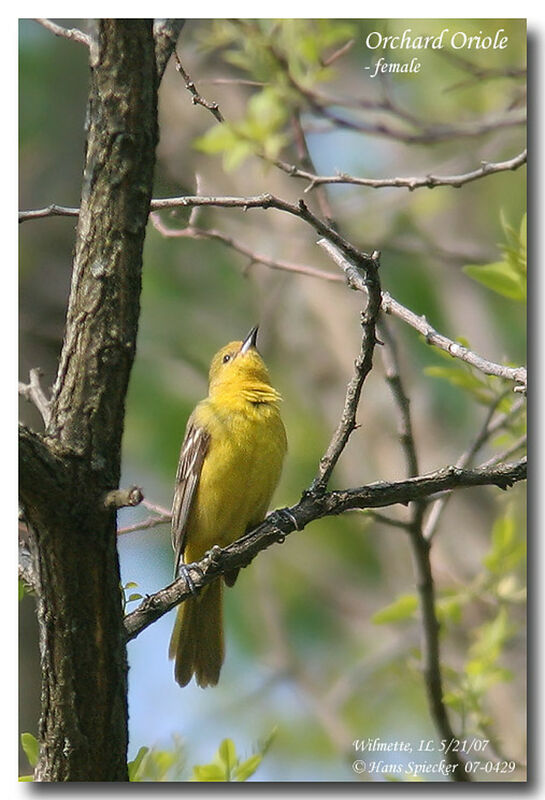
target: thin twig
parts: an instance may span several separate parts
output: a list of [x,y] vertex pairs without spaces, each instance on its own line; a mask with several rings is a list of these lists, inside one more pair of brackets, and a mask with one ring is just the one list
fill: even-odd
[[[353,287],[366,291],[364,283],[357,275],[355,270],[346,270],[342,265],[342,258],[352,259],[355,263],[363,266],[372,259],[369,255],[359,250],[346,240],[330,225],[312,213],[302,200],[294,204],[268,193],[255,196],[239,197],[185,196],[152,200],[150,206],[152,210],[160,210],[176,208],[192,208],[198,206],[250,209],[276,209],[293,215],[310,224],[313,228],[339,251],[337,263],[343,268]],[[398,302],[387,292],[382,292],[382,308],[385,313],[392,314],[405,322],[423,335],[427,342],[464,361],[485,374],[496,376],[517,383],[515,390],[525,392],[527,384],[527,371],[525,367],[510,367],[498,364],[482,357],[475,352],[441,334],[430,325],[424,316],[419,316]],[[19,221],[61,213],[78,216],[78,209],[66,209],[56,206],[52,206],[36,211],[20,212]],[[329,255],[335,260],[332,250]]]
[[176,69],[184,79],[186,88],[192,94],[192,101],[194,105],[199,104],[211,112],[217,121],[221,123],[224,119],[217,102],[211,102],[202,97],[197,90],[195,84],[185,70],[175,49],[174,54],[176,65]]
[[518,439],[510,446],[502,452],[494,456],[484,463],[484,467],[491,467],[503,462],[520,450],[527,446],[527,435],[525,434]]
[[42,373],[39,368],[34,368],[29,371],[29,385],[19,382],[18,387],[18,393],[34,404],[40,413],[44,422],[46,429],[51,418],[50,401],[45,394],[41,386],[40,379]]
[[92,43],[92,39],[89,35],[84,33],[80,30],[75,28],[69,29],[61,26],[46,18],[35,18],[35,21],[57,36],[76,41],[90,47]]
[[[356,416],[363,384],[372,367],[374,350],[377,340],[375,331],[381,303],[381,289],[378,274],[380,254],[377,250],[371,257],[371,261],[364,270],[347,262],[350,274],[355,270],[359,279],[366,285],[368,300],[367,306],[362,315],[362,324],[363,332],[360,352],[354,364],[355,369],[354,374],[348,384],[342,415],[325,454],[320,460],[318,473],[311,486],[311,491],[316,492],[324,490],[339,458],[356,426]],[[323,238],[317,243],[325,248],[330,243]]]
[[409,523],[405,521],[392,518],[386,515],[376,511],[372,510],[365,510],[365,516],[375,520],[380,523],[392,527],[400,528],[406,530],[409,528]]
[[304,192],[308,192],[324,184],[347,184],[370,187],[376,189],[380,188],[403,187],[411,191],[421,188],[433,188],[441,186],[447,186],[459,188],[463,185],[490,175],[507,171],[514,171],[527,162],[527,151],[526,149],[511,159],[500,162],[481,162],[481,166],[467,173],[445,176],[430,174],[418,177],[400,177],[373,179],[354,176],[342,173],[330,176],[317,174],[299,168],[294,165],[278,160],[273,161],[275,165],[289,176],[310,181]]
[[163,516],[153,517],[149,517],[140,522],[125,526],[117,529],[117,535],[122,535],[152,528],[164,524],[170,523],[171,519],[170,513]]
[[437,332],[428,322],[425,316],[419,316],[400,304],[388,292],[383,292],[382,301],[382,308],[385,313],[392,314],[405,322],[423,335],[427,342],[443,350],[453,357],[458,358],[487,375],[491,375],[515,382],[520,385],[519,390],[525,391],[527,384],[527,371],[525,367],[509,367],[492,362],[484,358],[460,344]]
[[329,56],[325,58],[320,58],[321,65],[325,67],[329,66],[346,54],[352,48],[356,41],[354,38],[348,41]]
[[51,204],[45,208],[19,212],[18,220],[20,223],[30,220],[50,217],[53,216],[62,216],[79,217],[79,208],[72,208],[60,206],[56,204]]
[[[471,465],[477,453],[488,440],[499,430],[506,426],[514,419],[525,404],[524,398],[519,399],[508,412],[500,415],[494,420],[493,418],[498,406],[508,392],[503,392],[497,397],[495,402],[490,405],[480,430],[471,445],[459,458],[456,463],[456,467],[465,468]],[[441,519],[452,493],[444,493],[432,506],[424,528],[424,536],[429,541],[433,538],[438,528]]]
[[253,250],[234,238],[216,229],[208,229],[198,228],[192,225],[181,229],[175,229],[167,227],[157,213],[152,213],[149,218],[157,231],[167,238],[185,238],[206,239],[219,241],[248,258],[250,263],[260,263],[272,269],[291,272],[329,281],[345,283],[343,277],[337,273],[324,271],[309,265],[279,259],[275,259]]

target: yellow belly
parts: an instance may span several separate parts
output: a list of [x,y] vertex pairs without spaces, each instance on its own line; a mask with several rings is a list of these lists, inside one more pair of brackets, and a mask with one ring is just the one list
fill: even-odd
[[249,527],[253,527],[264,519],[279,478],[286,449],[286,435],[277,407],[266,404],[256,405],[225,418],[220,416],[205,402],[196,409],[195,424],[205,424],[211,435],[211,440],[191,509],[185,536],[185,563],[198,560],[215,544],[224,547],[243,535]]

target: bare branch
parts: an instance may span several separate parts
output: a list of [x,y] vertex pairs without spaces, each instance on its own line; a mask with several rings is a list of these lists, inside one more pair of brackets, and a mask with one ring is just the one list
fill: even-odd
[[[347,387],[343,411],[339,422],[324,456],[321,458],[317,475],[312,484],[311,491],[316,492],[324,490],[336,464],[351,434],[356,427],[356,416],[363,384],[373,365],[373,358],[374,348],[377,341],[375,330],[381,303],[381,289],[378,274],[380,253],[378,251],[372,254],[372,259],[364,271],[351,264],[350,269],[356,271],[359,279],[364,282],[367,289],[368,302],[367,307],[362,314],[362,324],[363,332],[361,350],[355,362],[355,372]],[[330,243],[321,239],[319,243],[324,247]]]
[[[293,215],[307,222],[332,245],[335,245],[342,254],[336,257],[331,249],[327,250],[332,258],[343,268],[351,286],[366,291],[364,282],[351,265],[344,267],[342,255],[360,265],[368,264],[372,259],[369,255],[360,251],[347,241],[330,225],[312,213],[301,199],[296,205],[268,193],[262,195],[241,197],[185,196],[174,198],[155,199],[151,201],[151,210],[159,210],[177,208],[191,208],[203,206],[250,209],[257,208],[266,209],[273,208]],[[419,316],[402,305],[387,292],[382,293],[382,308],[385,313],[393,315],[401,319],[423,335],[427,343],[435,346],[464,361],[485,374],[492,375],[517,383],[516,391],[526,392],[527,382],[527,371],[525,367],[508,367],[488,360],[436,331],[428,322],[424,316]],[[63,209],[57,206],[51,206],[46,209],[35,211],[20,212],[20,221],[60,213],[78,215],[78,209]],[[313,271],[315,277],[324,277],[319,274]],[[268,263],[263,258],[262,263]]]
[[174,51],[177,71],[181,74],[185,82],[186,89],[192,94],[192,101],[194,105],[198,104],[209,110],[220,124],[224,120],[223,116],[221,113],[218,103],[209,101],[202,97],[197,90],[195,84],[185,70],[176,51]]
[[78,29],[68,29],[57,24],[51,20],[46,18],[35,18],[35,21],[57,36],[76,41],[90,48],[92,43],[92,38]]
[[[430,546],[423,534],[423,519],[426,507],[425,498],[420,498],[411,503],[410,518],[406,526],[409,534],[416,575],[416,586],[418,591],[422,621],[422,658],[424,671],[426,678],[425,683],[430,711],[440,736],[449,741],[455,738],[444,701],[440,657],[439,626],[436,610],[435,589],[430,558]],[[382,353],[386,377],[398,410],[400,425],[400,440],[404,452],[409,478],[418,474],[418,459],[410,412],[410,403],[403,384],[396,343],[384,321],[379,330],[385,343]],[[447,752],[445,755],[448,763],[455,767],[454,779],[458,781],[469,781],[470,779],[464,769],[464,760],[458,752]]]
[[474,138],[500,129],[523,126],[527,121],[525,113],[507,113],[483,119],[477,119],[465,123],[444,125],[439,124],[421,125],[418,131],[409,131],[381,122],[371,123],[348,117],[343,117],[329,107],[311,102],[311,107],[317,114],[330,122],[337,127],[360,132],[369,135],[392,139],[410,144],[431,144],[461,138]]
[[142,490],[139,487],[134,486],[124,489],[116,489],[109,492],[106,495],[103,502],[105,507],[119,509],[125,507],[132,507],[136,506],[142,502],[143,498]]
[[[283,510],[272,512],[261,525],[226,548],[215,548],[195,566],[188,565],[188,572],[197,591],[225,572],[248,565],[258,553],[286,537],[295,530],[301,530],[312,521],[327,516],[340,514],[351,510],[384,507],[399,503],[406,505],[410,502],[445,490],[478,486],[495,486],[505,489],[527,477],[526,458],[517,462],[486,469],[481,467],[471,470],[461,470],[454,467],[449,467],[421,476],[393,483],[380,482],[353,489],[332,491],[321,494],[315,494],[309,491],[304,493],[299,503],[289,508],[289,515]],[[181,577],[171,584],[143,601],[138,608],[125,617],[125,626],[128,639],[133,639],[144,629],[192,594],[185,577]]]
[[513,443],[510,447],[486,461],[483,466],[487,467],[491,467],[503,462],[520,450],[527,447],[527,435],[523,435]]
[[520,384],[520,390],[525,391],[527,384],[527,370],[523,367],[510,367],[491,362],[460,344],[437,332],[428,322],[424,316],[419,316],[399,303],[387,292],[383,292],[382,299],[382,308],[385,313],[393,315],[401,319],[423,335],[427,342],[443,350],[453,357],[458,358],[487,375],[492,375]]
[[[519,399],[508,412],[500,415],[494,420],[493,418],[499,404],[506,394],[505,392],[498,396],[497,400],[489,408],[482,426],[470,447],[462,454],[456,463],[457,468],[466,468],[472,464],[475,456],[484,444],[499,430],[509,425],[525,404],[524,398]],[[432,506],[424,528],[424,537],[430,541],[437,531],[440,519],[451,496],[450,491],[441,495]],[[495,463],[506,460],[513,452],[508,452],[497,460],[491,459],[485,466],[491,466]]]
[[[492,375],[520,384],[520,390],[525,392],[527,384],[527,370],[523,367],[510,367],[491,362],[460,344],[437,332],[428,322],[424,316],[419,316],[398,302],[387,292],[382,292],[382,310],[387,314],[392,314],[402,320],[421,333],[425,338],[427,343],[435,346],[448,353],[455,358],[459,358],[485,374]],[[338,250],[332,242],[322,240],[317,242],[345,272],[351,287],[367,292],[367,287],[350,263]]]
[[70,208],[59,206],[55,204],[51,204],[44,208],[35,210],[23,211],[19,212],[19,223],[29,220],[55,216],[70,216],[79,217],[79,208]]
[[41,387],[40,378],[43,372],[38,368],[32,368],[29,373],[29,385],[19,382],[18,389],[19,393],[26,399],[34,404],[40,413],[44,422],[46,429],[51,418],[50,401],[46,396]]
[[382,319],[378,329],[385,346],[380,349],[385,370],[385,376],[398,409],[400,442],[404,450],[408,477],[412,477],[418,474],[418,460],[410,410],[410,402],[405,390],[402,380],[396,343],[386,323]]
[[320,62],[324,67],[329,66],[350,51],[355,43],[356,39],[352,39],[348,41],[329,56],[325,58],[320,58]]
[[432,188],[440,186],[449,186],[457,188],[486,176],[506,171],[515,170],[527,162],[527,151],[526,149],[511,159],[496,163],[483,161],[480,167],[466,173],[443,176],[431,174],[419,177],[400,177],[375,179],[358,177],[342,173],[331,176],[320,175],[300,169],[294,165],[275,159],[274,164],[289,176],[310,181],[304,192],[308,192],[321,185],[328,184],[347,184],[371,187],[369,188],[403,187],[411,191],[420,188]]
[[309,265],[301,264],[280,259],[274,259],[251,249],[238,240],[218,230],[198,228],[192,225],[182,229],[175,229],[167,227],[157,213],[152,213],[149,218],[157,231],[166,237],[177,238],[185,238],[206,239],[219,241],[248,258],[250,263],[260,263],[272,269],[291,272],[334,282],[344,282],[343,277],[337,273],[324,271]]
[[171,514],[159,517],[149,517],[142,521],[134,524],[118,528],[117,535],[122,535],[152,528],[157,527],[163,524],[168,524],[171,520]]

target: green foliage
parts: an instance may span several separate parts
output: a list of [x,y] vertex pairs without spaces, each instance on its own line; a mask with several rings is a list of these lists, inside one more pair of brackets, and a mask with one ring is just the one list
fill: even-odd
[[[256,771],[270,745],[275,734],[275,730],[259,745],[256,752],[242,761],[237,754],[234,742],[229,737],[222,741],[212,761],[208,764],[194,766],[190,780],[198,782],[242,782],[248,780]],[[174,747],[170,750],[142,746],[133,760],[128,763],[129,780],[133,782],[160,782],[184,780],[187,772],[187,760],[183,743],[179,737],[174,736]]]
[[460,715],[465,728],[471,727],[474,732],[489,735],[491,722],[486,709],[487,691],[497,683],[511,681],[514,674],[500,664],[505,652],[517,629],[512,620],[512,612],[525,598],[525,590],[520,586],[518,574],[526,554],[526,548],[522,535],[518,534],[513,508],[509,507],[504,515],[497,519],[493,527],[490,548],[483,560],[484,571],[478,575],[472,585],[462,590],[456,597],[460,607],[485,596],[494,604],[494,612],[491,618],[476,627],[472,632],[472,642],[468,650],[468,656],[460,674],[449,671],[448,678],[453,687],[444,696],[445,703]]
[[262,154],[268,159],[275,159],[289,138],[280,131],[287,120],[288,110],[281,91],[272,87],[266,87],[251,98],[247,105],[245,117],[237,123],[224,122],[211,128],[202,136],[195,141],[196,148],[208,154],[224,154],[223,162],[226,171],[235,170],[251,153]]
[[213,126],[194,143],[198,150],[210,154],[223,154],[224,167],[228,171],[234,170],[252,153],[273,161],[290,139],[284,128],[290,117],[308,105],[306,94],[319,83],[330,79],[335,72],[324,65],[323,60],[327,50],[341,42],[347,41],[353,35],[353,27],[343,20],[296,20],[216,21],[201,39],[202,46],[208,50],[222,49],[224,60],[252,79],[263,83],[265,87],[256,90],[248,102],[243,116],[237,121],[228,120]]
[[200,782],[229,782],[233,781],[240,782],[246,781],[255,773],[271,743],[275,733],[274,730],[264,742],[260,744],[258,752],[243,760],[237,756],[235,744],[230,738],[223,739],[213,759],[209,764],[197,765],[193,768],[192,780]]
[[145,757],[149,751],[149,748],[142,746],[138,751],[136,757],[132,761],[128,762],[128,770],[129,780],[135,782],[141,780],[138,776],[139,770],[143,761]]
[[416,595],[412,594],[405,594],[400,596],[391,604],[387,606],[373,615],[372,620],[373,624],[385,624],[395,622],[401,622],[414,617],[418,607],[418,601]]
[[129,581],[121,586],[123,610],[125,614],[128,603],[142,599],[143,595],[139,593],[131,592],[131,589],[137,588],[138,584],[133,581]]
[[495,521],[492,531],[492,547],[484,559],[485,566],[493,575],[501,577],[517,567],[526,554],[526,544],[517,534],[515,520],[513,516],[509,514]]
[[[439,378],[446,381],[452,386],[462,390],[471,396],[474,400],[480,404],[488,406],[495,402],[505,383],[498,377],[485,375],[459,359],[455,358],[443,350],[436,348],[433,353],[444,361],[449,361],[448,365],[432,365],[423,369],[426,376]],[[498,411],[508,411],[511,401],[505,397],[498,405]],[[467,349],[471,349],[471,345],[465,337],[459,336],[454,340]]]
[[505,238],[505,242],[499,245],[503,253],[503,259],[497,262],[481,265],[468,265],[464,267],[464,272],[472,278],[493,291],[510,299],[522,302],[526,302],[527,260],[527,218],[525,213],[517,231],[510,225],[501,214],[501,222]]
[[[21,744],[24,752],[28,760],[30,767],[35,768],[38,762],[39,756],[39,741],[31,733],[25,732],[21,734]],[[19,782],[33,782],[33,775],[19,776]]]
[[128,765],[129,779],[133,782],[163,782],[181,780],[186,763],[185,750],[180,737],[173,736],[174,744],[171,750],[155,748],[140,747],[136,756]]
[[26,732],[21,734],[21,744],[30,765],[33,769],[37,765],[39,756],[39,744],[36,738],[30,733]]

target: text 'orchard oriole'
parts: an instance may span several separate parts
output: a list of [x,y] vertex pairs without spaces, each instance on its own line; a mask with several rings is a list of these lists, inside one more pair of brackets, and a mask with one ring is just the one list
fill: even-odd
[[[280,395],[272,386],[267,368],[256,348],[257,325],[244,340],[229,343],[214,356],[210,367],[208,396],[196,406],[188,421],[178,466],[172,512],[172,542],[175,553],[175,575],[179,574],[183,565],[200,560],[213,545],[226,546],[260,523],[266,515],[272,495],[279,479],[287,445],[285,430],[279,412]],[[182,686],[186,686],[194,674],[198,685],[204,687],[217,684],[224,657],[222,610],[222,581],[220,577],[179,606],[168,655],[175,660],[175,679]],[[239,573],[235,570],[224,575],[225,584],[232,587]]]

